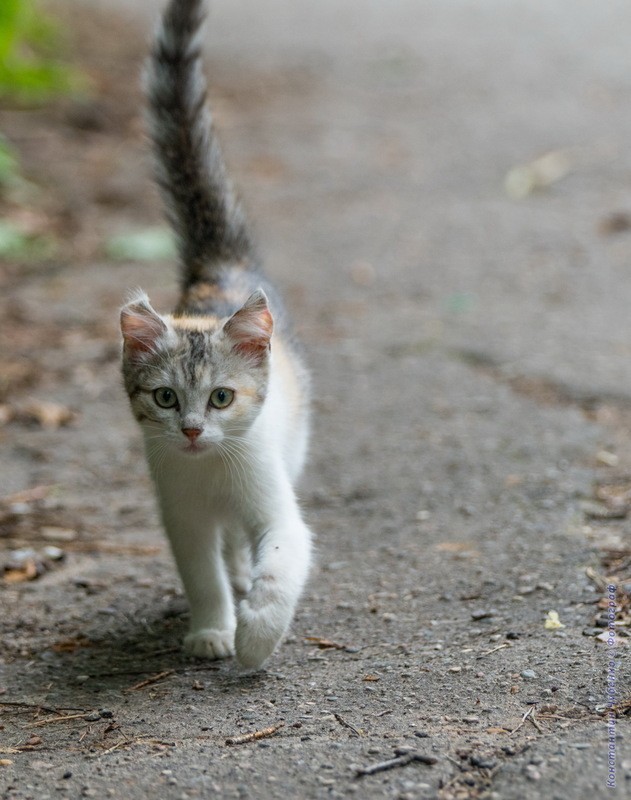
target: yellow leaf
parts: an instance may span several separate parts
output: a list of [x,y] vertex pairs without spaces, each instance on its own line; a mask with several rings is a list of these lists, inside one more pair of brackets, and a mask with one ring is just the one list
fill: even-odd
[[549,630],[555,630],[560,629],[566,626],[560,621],[559,617],[558,612],[553,610],[548,612],[546,619],[544,623],[544,627]]

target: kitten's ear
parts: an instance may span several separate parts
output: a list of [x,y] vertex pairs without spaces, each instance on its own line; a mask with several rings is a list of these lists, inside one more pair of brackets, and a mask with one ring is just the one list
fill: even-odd
[[124,342],[125,353],[133,358],[156,351],[157,340],[167,332],[167,326],[150,304],[146,295],[142,294],[121,309],[120,321]]
[[273,328],[273,320],[265,293],[260,289],[252,294],[245,303],[225,324],[223,329],[224,333],[233,343],[233,348],[241,354],[249,357],[257,364],[262,363],[270,350],[270,345]]

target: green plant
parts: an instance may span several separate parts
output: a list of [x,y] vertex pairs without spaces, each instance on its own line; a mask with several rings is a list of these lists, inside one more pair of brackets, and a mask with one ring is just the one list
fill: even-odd
[[21,180],[18,159],[10,145],[0,132],[0,196],[4,190],[10,189],[19,184]]
[[75,72],[55,59],[59,46],[58,30],[53,21],[36,7],[36,0],[0,0],[0,96],[8,96],[23,102],[38,102],[56,94],[72,90],[77,84],[77,76]]

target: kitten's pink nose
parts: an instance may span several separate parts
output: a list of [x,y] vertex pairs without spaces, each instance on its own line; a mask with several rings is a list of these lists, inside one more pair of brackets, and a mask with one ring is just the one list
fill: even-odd
[[182,431],[193,444],[202,432],[202,428],[182,428]]

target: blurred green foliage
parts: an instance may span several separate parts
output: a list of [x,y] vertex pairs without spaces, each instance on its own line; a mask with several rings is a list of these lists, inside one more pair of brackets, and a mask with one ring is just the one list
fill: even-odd
[[[41,261],[52,256],[56,250],[56,244],[53,233],[29,232],[9,215],[0,220],[0,259],[6,258],[23,262]],[[0,200],[7,200],[12,205],[19,208],[27,207],[30,201],[37,192],[37,188],[22,176],[19,160],[14,150],[0,133]]]
[[105,250],[108,257],[118,261],[166,260],[174,258],[177,253],[174,239],[170,230],[165,227],[151,227],[112,236],[106,241]]
[[57,61],[57,56],[60,46],[59,30],[52,19],[39,9],[35,0],[0,0],[0,95],[27,103],[40,102],[54,95],[73,90],[80,82],[75,71]]
[[19,184],[20,180],[19,163],[16,155],[4,137],[0,133],[0,195],[5,191]]

